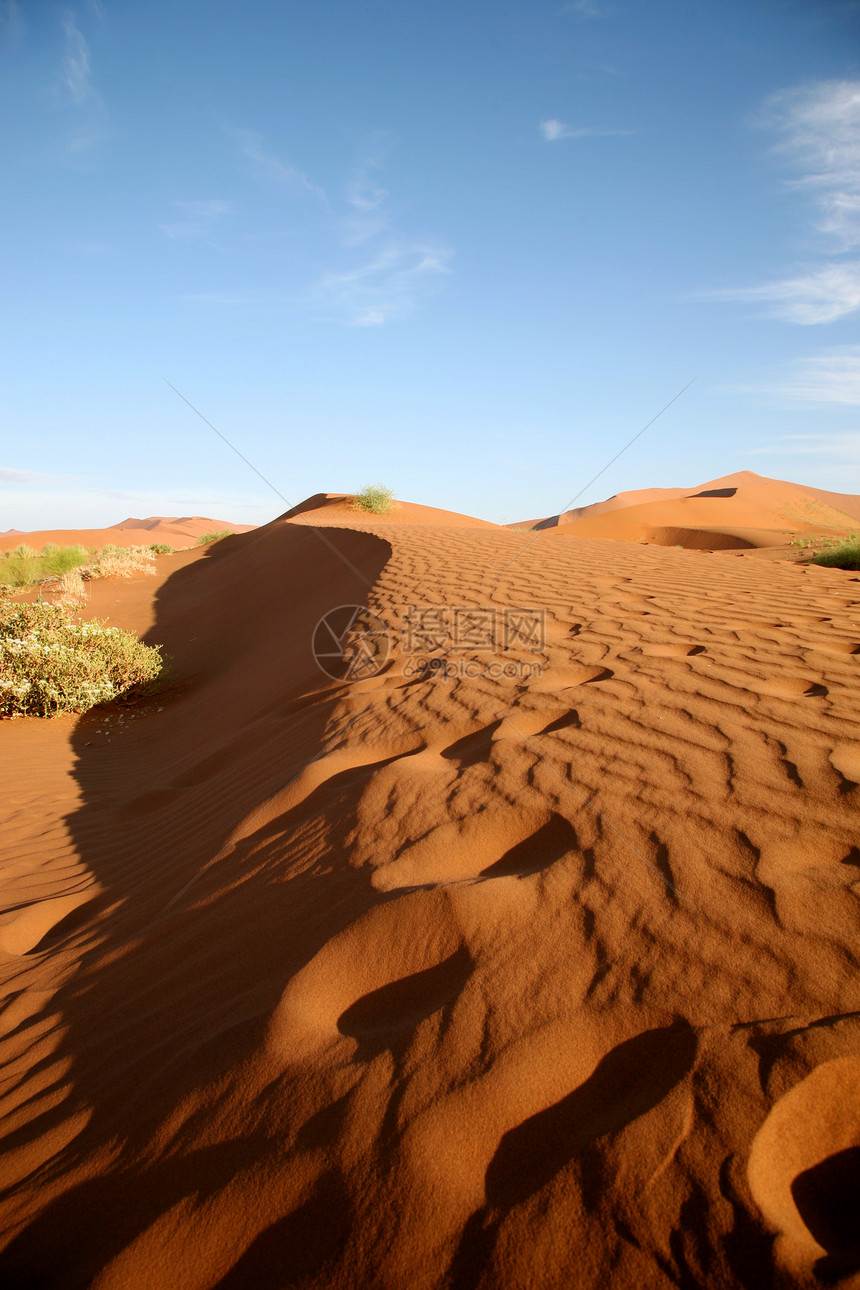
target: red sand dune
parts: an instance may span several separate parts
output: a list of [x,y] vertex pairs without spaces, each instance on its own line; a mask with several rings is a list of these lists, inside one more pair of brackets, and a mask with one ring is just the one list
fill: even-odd
[[366,517],[380,523],[450,525],[492,528],[499,527],[492,522],[433,507],[398,500],[394,502],[391,512],[386,515],[373,515],[357,510],[353,505],[353,494],[318,493],[287,512],[283,518],[292,519],[302,516],[306,517],[306,522],[316,524],[322,523],[329,524],[343,520],[349,522]]
[[[402,1287],[790,1287],[856,1283],[860,1256],[855,1206],[860,1152],[860,981],[857,976],[860,783],[860,579],[842,571],[496,528],[467,521],[394,523],[324,504],[209,548],[170,558],[169,578],[92,583],[89,611],[143,631],[173,656],[174,684],[154,699],[69,720],[0,722],[3,870],[0,1149],[0,1282],[11,1287],[169,1288]],[[354,679],[330,680],[316,667],[310,645],[321,616],[339,605],[369,605],[393,638],[391,657]],[[379,662],[380,631],[346,640],[348,657]],[[470,609],[458,650],[432,633]],[[521,629],[529,606],[546,611],[543,643]],[[403,650],[421,645],[436,667]]]
[[557,528],[582,537],[597,537],[706,549],[782,546],[796,536],[844,533],[856,528],[860,515],[860,496],[843,495],[759,476],[747,470],[688,489],[650,489],[619,494],[605,501],[530,523],[537,528]]
[[199,537],[211,532],[229,529],[236,533],[250,532],[253,526],[233,524],[229,522],[196,516],[192,517],[151,517],[144,519],[129,518],[115,525],[102,529],[75,529],[22,532],[14,530],[0,534],[0,551],[13,549],[22,543],[40,551],[49,542],[60,546],[77,545],[100,548],[109,543],[119,546],[147,545],[154,542],[161,542],[180,548],[193,545]]

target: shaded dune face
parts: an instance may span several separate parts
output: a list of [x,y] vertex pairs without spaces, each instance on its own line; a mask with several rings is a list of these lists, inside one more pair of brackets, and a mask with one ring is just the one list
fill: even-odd
[[[161,584],[147,636],[173,656],[174,686],[133,713],[3,728],[8,894],[0,937],[7,1004],[0,1014],[0,1057],[4,1064],[0,1278],[10,1286],[356,1287],[797,1286],[854,1274],[860,1000],[855,964],[860,790],[860,585],[848,574],[648,548],[431,521],[381,522],[321,506],[220,544]],[[540,641],[507,641],[501,675],[493,648],[471,648],[469,673],[432,667],[407,676],[405,646],[416,611],[481,607],[499,615],[531,605],[546,614]],[[377,673],[333,681],[316,668],[310,646],[320,618],[340,605],[367,606],[387,627],[393,647]],[[457,651],[428,651],[447,665]]]

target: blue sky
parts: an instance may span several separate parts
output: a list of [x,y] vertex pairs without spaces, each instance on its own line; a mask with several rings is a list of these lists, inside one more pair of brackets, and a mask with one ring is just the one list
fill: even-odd
[[741,469],[860,493],[860,4],[855,0],[653,0],[647,5],[626,0],[164,0],[4,0],[0,7],[4,275],[0,529],[109,524],[130,515],[202,513],[239,522],[264,523],[286,507],[164,383],[169,380],[293,503],[316,491],[351,491],[378,479],[404,498],[509,522],[559,511],[693,376],[695,384],[579,500],[583,504],[629,488],[693,484]]

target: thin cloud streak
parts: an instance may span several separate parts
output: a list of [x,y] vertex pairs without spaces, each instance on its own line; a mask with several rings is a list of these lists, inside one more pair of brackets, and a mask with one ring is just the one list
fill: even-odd
[[19,44],[24,34],[25,26],[19,3],[15,0],[6,0],[0,6],[0,42],[10,47],[14,47]]
[[598,5],[595,0],[569,0],[559,11],[563,14],[572,13],[584,19],[601,19],[610,16],[615,11],[607,6]]
[[89,46],[72,13],[68,13],[62,20],[65,41],[63,57],[57,88],[58,96],[67,103],[71,127],[66,139],[66,149],[69,160],[84,161],[89,153],[104,140],[108,132],[108,114],[103,99],[94,85]]
[[802,325],[816,325],[835,321],[856,311],[860,306],[860,261],[849,261],[818,268],[811,268],[797,276],[753,287],[726,289],[705,294],[703,298],[710,300],[731,300],[757,302],[768,305],[770,316]]
[[310,181],[305,173],[288,163],[283,161],[265,146],[261,136],[257,132],[246,130],[237,130],[233,132],[239,144],[242,154],[254,164],[258,172],[272,182],[301,193],[314,196],[327,206],[327,198],[323,189]]
[[817,406],[843,405],[860,407],[860,346],[847,346],[836,350],[806,357],[795,362],[791,372],[783,380],[739,387],[739,392],[756,394],[782,406],[794,406],[798,404]]
[[231,213],[232,208],[229,202],[219,199],[204,201],[178,201],[174,204],[186,213],[188,218],[170,223],[159,223],[156,227],[169,238],[174,239],[191,240],[195,238],[208,236],[217,220],[222,216]]
[[786,90],[772,96],[766,103],[759,122],[782,136],[776,148],[798,173],[786,183],[793,190],[809,194],[819,213],[814,229],[829,241],[821,251],[829,260],[820,267],[810,266],[763,285],[709,292],[703,299],[734,300],[770,304],[770,315],[800,325],[819,325],[834,322],[860,309],[860,261],[832,258],[860,246],[860,81],[823,81]]
[[0,467],[0,483],[14,486],[62,484],[73,482],[79,483],[83,482],[82,477],[77,476],[37,472],[6,467]]
[[[337,206],[308,176],[274,156],[260,136],[250,130],[233,131],[245,156],[253,160],[262,179],[283,184],[288,190],[318,197],[326,209],[318,232],[328,245],[320,257],[322,266],[315,279],[305,285],[218,291],[185,297],[195,301],[266,311],[302,311],[321,321],[360,327],[378,327],[413,314],[419,303],[440,286],[443,276],[449,273],[453,251],[443,240],[429,234],[412,234],[401,228],[388,190],[379,180],[386,139],[378,136],[346,182]],[[188,237],[199,232],[200,219],[159,226],[168,237]]]
[[793,434],[781,437],[766,445],[741,450],[741,455],[787,455],[812,456],[816,458],[827,457],[850,464],[860,464],[860,431],[852,433]]
[[346,245],[359,245],[389,230],[392,224],[392,216],[389,204],[390,193],[374,180],[372,172],[378,164],[374,162],[367,162],[346,185],[346,198],[350,212],[339,221],[343,239]]
[[75,23],[74,15],[69,14],[63,20],[66,43],[63,64],[63,76],[65,84],[73,103],[80,105],[94,97],[95,91],[92,83],[89,48],[86,41]]
[[591,127],[573,127],[555,118],[550,118],[539,123],[539,128],[545,140],[551,142],[568,139],[605,136],[621,136],[630,135],[635,132],[628,129]]
[[860,245],[860,81],[827,81],[780,93],[769,99],[764,120],[783,135],[783,142],[778,147],[802,173],[791,185],[809,192],[820,210],[819,231],[832,237],[839,249],[848,250]]
[[327,270],[311,289],[307,297],[309,306],[319,318],[361,327],[374,327],[409,316],[416,308],[418,300],[438,285],[440,276],[450,272],[451,249],[441,243],[390,240],[368,261],[341,271]]

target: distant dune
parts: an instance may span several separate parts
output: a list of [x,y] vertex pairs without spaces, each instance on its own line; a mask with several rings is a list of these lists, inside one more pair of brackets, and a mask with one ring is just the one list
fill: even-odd
[[78,544],[88,547],[101,547],[110,543],[119,546],[145,545],[155,542],[165,542],[177,548],[193,545],[200,536],[213,531],[229,529],[236,533],[249,532],[255,526],[237,525],[227,521],[196,516],[192,517],[150,517],[143,519],[129,518],[105,529],[71,529],[22,532],[13,529],[0,534],[0,551],[12,549],[22,543],[38,550],[50,542],[61,546]]
[[[565,1290],[569,1288],[773,1290],[856,1284],[860,1260],[856,1208],[860,1130],[860,580],[843,570],[564,534],[645,509],[628,531],[703,530],[727,507],[733,525],[820,524],[838,511],[834,500],[744,473],[699,489],[604,508],[533,535],[405,502],[387,519],[351,511],[338,495],[320,494],[265,527],[157,561],[157,576],[91,582],[87,613],[144,634],[171,658],[169,683],[155,696],[70,719],[0,721],[0,1072],[0,1283],[11,1288],[243,1290]],[[195,531],[224,521],[128,520],[107,534]]]
[[537,529],[557,528],[567,534],[702,549],[715,549],[782,546],[796,536],[839,534],[857,527],[860,520],[860,496],[839,494],[765,477],[746,470],[687,489],[649,489],[619,494],[601,502],[529,523]]

